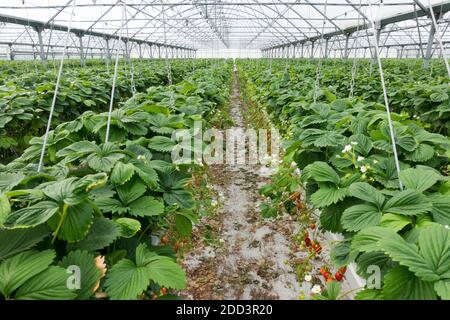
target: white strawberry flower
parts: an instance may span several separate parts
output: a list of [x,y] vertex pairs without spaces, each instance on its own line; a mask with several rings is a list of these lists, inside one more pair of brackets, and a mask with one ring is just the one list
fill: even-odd
[[310,282],[312,280],[312,276],[308,274],[309,275],[305,275],[304,280],[308,282]]
[[352,150],[352,146],[349,144],[347,145],[345,145],[344,150],[343,148],[342,153],[346,153]]
[[368,168],[366,167],[368,166],[363,166],[365,165],[361,166],[360,170],[362,173],[366,173]]
[[320,294],[322,290],[320,286],[321,285],[314,285],[311,290],[312,293],[316,294]]
[[357,159],[358,162],[360,162],[364,160],[365,158],[361,156],[358,156]]

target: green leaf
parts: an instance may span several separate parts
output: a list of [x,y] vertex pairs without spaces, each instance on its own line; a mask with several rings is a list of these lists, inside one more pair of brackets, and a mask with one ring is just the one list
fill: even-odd
[[346,241],[339,241],[338,243],[333,246],[330,252],[330,256],[331,260],[334,265],[334,266],[339,267],[347,265],[350,261],[351,257],[350,252],[350,242]]
[[402,181],[406,188],[415,190],[419,192],[423,192],[431,187],[438,181],[442,178],[440,175],[431,170],[427,170],[415,168],[410,168],[400,172],[400,180]]
[[126,259],[122,259],[112,267],[107,276],[105,283],[106,290],[111,300],[128,300],[135,299],[149,286],[150,282],[148,271],[148,269],[144,266],[137,267],[132,260]]
[[161,286],[169,288],[178,289],[182,289],[185,287],[186,281],[185,273],[181,267],[175,262],[171,258],[164,256],[157,256],[150,261],[146,266],[149,273],[149,278]]
[[0,193],[12,190],[13,188],[19,184],[23,180],[25,176],[21,173],[7,173],[1,172],[0,175]]
[[149,145],[148,143],[148,148],[161,152],[171,152],[175,146],[177,144],[173,140],[167,137],[163,136],[155,136],[150,139]]
[[444,225],[450,225],[450,197],[449,195],[437,194],[432,194],[434,195],[429,196],[429,201],[430,199],[432,205],[431,214],[433,217],[434,221],[435,221]]
[[115,220],[115,224],[116,222],[120,227],[121,233],[121,237],[130,238],[134,236],[137,232],[141,230],[141,223],[137,220],[129,218],[120,218]]
[[58,181],[55,181],[48,185],[42,190],[46,196],[50,198],[56,202],[60,204],[65,203],[69,205],[74,205],[79,203],[86,199],[85,197],[77,195],[75,191],[77,186],[76,178],[69,178]]
[[94,255],[86,251],[75,250],[71,252],[60,261],[60,266],[66,268],[66,269],[70,266],[77,266],[80,271],[80,289],[76,290],[77,299],[83,300],[88,299],[93,295],[95,286],[101,278],[102,274],[98,267],[97,269]]
[[0,261],[25,250],[29,249],[34,246],[41,241],[47,236],[49,235],[49,231],[47,225],[40,225],[34,228],[22,229],[15,229],[11,230],[5,229],[0,229]]
[[311,203],[315,206],[320,208],[325,207],[338,202],[344,199],[348,194],[348,188],[341,188],[333,186],[328,186],[322,185],[318,191],[311,195]]
[[15,295],[15,299],[22,300],[71,300],[77,297],[75,293],[67,288],[67,280],[69,276],[65,269],[60,267],[52,266],[46,270],[32,278],[19,288]]
[[185,215],[178,214],[176,215],[175,216],[175,227],[178,233],[183,236],[186,237],[190,235],[192,231],[192,225],[191,220],[184,216]]
[[155,189],[158,187],[158,181],[159,179],[156,170],[150,166],[146,164],[139,161],[131,161],[135,168],[135,171],[148,187]]
[[386,238],[392,238],[397,234],[389,229],[382,227],[374,226],[376,227],[369,227],[364,229],[360,231],[353,237],[351,247],[352,251],[361,252],[368,252],[380,250],[379,245],[379,240]]
[[134,180],[122,185],[117,187],[116,189],[119,196],[119,197],[124,205],[127,205],[141,197],[146,192],[147,188],[145,184],[140,181],[136,180]]
[[[450,278],[450,230],[440,225],[434,224],[428,227],[427,227],[420,233],[418,243],[421,254],[430,266],[434,273],[440,276],[441,279]],[[420,275],[416,271],[416,274]]]
[[433,147],[427,144],[422,143],[418,145],[418,146],[414,151],[406,155],[406,159],[415,162],[425,162],[434,157],[435,151]]
[[338,298],[339,294],[341,291],[341,285],[339,282],[335,281],[332,281],[327,283],[326,294],[327,298],[331,300],[335,300]]
[[340,179],[338,175],[333,168],[326,163],[321,161],[317,161],[305,167],[304,174],[309,178],[311,178],[318,182],[331,182],[338,186]]
[[[418,246],[408,243],[398,234],[393,234],[388,238],[384,238],[379,241],[379,247],[395,261],[396,261],[401,265],[406,267],[424,281],[434,281],[439,280],[440,276],[436,273],[431,264],[431,261],[427,261],[419,252]],[[431,229],[431,227],[427,227],[421,234],[426,232],[427,229]],[[437,251],[442,248],[439,247]],[[441,261],[445,263],[445,260]]]
[[0,194],[0,226],[3,225],[4,222],[11,211],[11,206],[9,202],[9,200],[7,196],[3,194]]
[[98,172],[110,172],[113,167],[117,161],[125,157],[125,155],[120,153],[112,153],[107,155],[97,154],[90,154],[87,158],[87,162],[89,166],[90,167]]
[[383,298],[381,290],[373,289],[365,289],[356,293],[355,298],[357,300],[383,300]]
[[81,250],[94,251],[102,249],[106,247],[115,241],[120,235],[120,231],[118,227],[115,223],[110,220],[106,218],[95,218],[93,224],[90,229],[89,232],[85,238],[79,242],[72,245]]
[[129,206],[129,213],[134,216],[138,216],[142,217],[147,216],[156,216],[162,214],[164,211],[164,204],[150,196],[144,196],[132,202]]
[[431,101],[436,102],[442,102],[448,99],[449,99],[449,97],[446,93],[442,91],[438,91],[431,94],[430,97]]
[[52,249],[39,252],[35,251],[27,251],[20,253],[5,260],[0,265],[0,291],[5,297],[9,297],[13,292],[36,275],[47,269],[48,267],[53,261],[55,257],[55,253]]
[[411,152],[417,148],[418,144],[417,140],[412,136],[408,135],[404,135],[406,136],[402,136],[397,139],[397,145],[398,145],[405,150]]
[[381,209],[384,203],[385,199],[381,192],[376,189],[369,184],[365,182],[358,182],[352,184],[349,188],[350,193],[352,196],[371,203],[375,205],[378,209]]
[[373,273],[373,269],[370,269],[375,266],[379,267],[380,271],[382,277],[384,273],[392,268],[394,262],[382,251],[373,251],[369,252],[366,252],[359,255],[356,260],[357,266],[357,272],[361,277],[366,278],[370,277]]
[[[83,239],[88,232],[90,227],[93,222],[93,208],[89,202],[86,202],[73,206],[68,207],[66,216],[64,220],[61,225],[60,229],[58,233],[58,238],[64,240],[68,242],[75,242]],[[50,220],[49,218],[48,224],[54,232],[57,228],[61,218],[61,214],[56,214]]]
[[450,300],[450,280],[448,279],[446,280],[441,280],[434,283],[434,288],[439,297],[443,300]]
[[350,137],[350,141],[354,141],[358,143],[357,144],[354,148],[356,152],[364,156],[368,156],[373,147],[372,142],[369,137],[366,136],[362,134],[357,134]]
[[166,192],[164,192],[163,197],[167,204],[172,205],[178,205],[183,208],[190,208],[194,207],[195,204],[192,195],[189,191],[180,189],[173,189],[175,190],[170,190]]
[[342,212],[347,208],[340,203],[334,204],[321,209],[320,218],[320,222],[323,228],[328,231],[336,233],[337,232],[342,232],[342,227],[341,222]]
[[341,221],[344,228],[349,231],[358,231],[364,228],[377,225],[381,222],[382,212],[373,205],[365,204],[361,204],[359,205],[355,205],[350,207],[344,211],[342,217]]
[[432,206],[428,199],[422,194],[414,190],[405,190],[398,193],[387,202],[383,209],[384,212],[405,215],[418,215],[426,213],[432,210]]
[[418,278],[404,267],[399,266],[390,270],[384,277],[384,285],[382,290],[383,298],[389,300],[435,300],[436,298],[432,283],[423,281]]
[[4,224],[5,228],[27,228],[36,226],[45,222],[58,212],[60,206],[56,203],[51,201],[42,201],[31,206],[15,211],[11,212],[8,216]]
[[122,214],[127,212],[128,208],[122,204],[119,200],[113,198],[105,197],[99,197],[99,198],[95,200],[95,205],[99,208],[104,212],[110,212],[114,214]]
[[394,231],[397,232],[401,230],[406,226],[410,224],[412,224],[411,218],[407,216],[395,214],[387,213],[382,216],[380,226],[385,227]]
[[111,181],[115,184],[119,184],[117,185],[123,184],[129,181],[132,177],[134,173],[134,165],[129,163],[125,164],[121,162],[117,162],[112,171],[111,176]]

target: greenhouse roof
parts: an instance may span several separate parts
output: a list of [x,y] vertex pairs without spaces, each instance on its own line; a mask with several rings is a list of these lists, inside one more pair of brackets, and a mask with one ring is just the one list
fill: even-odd
[[217,50],[229,48],[250,49],[268,49],[293,44],[300,44],[330,38],[333,47],[342,49],[345,44],[359,48],[370,47],[369,30],[373,22],[381,27],[380,47],[398,46],[419,46],[427,43],[431,28],[430,5],[437,16],[444,44],[450,40],[446,33],[450,20],[447,13],[450,9],[450,2],[445,0],[387,0],[381,1],[351,0],[221,0],[165,0],[10,0],[0,3],[0,45],[20,48],[42,45],[48,47],[64,47],[64,40],[70,27],[71,46],[75,48],[80,46],[77,36],[84,36],[84,48],[92,50],[105,48],[105,39],[129,40],[134,44],[169,45],[175,48],[198,49],[212,48]]

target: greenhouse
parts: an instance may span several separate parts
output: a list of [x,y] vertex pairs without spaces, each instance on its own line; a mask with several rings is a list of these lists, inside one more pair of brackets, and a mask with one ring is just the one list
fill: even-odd
[[[450,29],[450,0],[4,0],[0,2],[0,300],[146,300],[157,305],[159,300],[290,300],[300,304],[308,300],[450,300]],[[240,315],[272,314],[272,304],[247,305]],[[191,309],[187,303],[176,314],[208,316],[209,309]]]

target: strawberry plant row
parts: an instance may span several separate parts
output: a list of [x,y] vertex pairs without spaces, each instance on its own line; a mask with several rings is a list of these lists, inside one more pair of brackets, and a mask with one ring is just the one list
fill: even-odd
[[175,85],[163,87],[151,87],[145,92],[136,94],[111,114],[110,142],[105,142],[106,113],[86,112],[72,121],[62,123],[50,132],[44,172],[36,173],[36,167],[42,137],[32,138],[32,144],[19,158],[0,168],[0,296],[5,299],[84,299],[97,298],[120,299],[149,299],[185,287],[185,275],[168,243],[166,230],[172,229],[181,237],[188,237],[196,217],[192,195],[186,186],[193,165],[176,165],[171,162],[170,152],[175,144],[169,137],[175,129],[193,129],[194,120],[208,121],[214,114],[216,109],[227,102],[229,93],[228,85],[231,72],[231,64],[223,62],[194,72],[191,76]]
[[[296,207],[289,200],[292,194],[300,192],[313,207],[320,209],[320,229],[342,234],[345,239],[335,245],[330,255],[337,268],[356,261],[358,274],[367,281],[365,288],[357,294],[357,299],[450,299],[450,229],[450,185],[448,170],[450,141],[448,137],[430,132],[420,119],[411,119],[408,114],[392,112],[392,117],[401,171],[398,176],[394,160],[387,117],[384,106],[376,101],[365,100],[360,97],[345,98],[326,87],[321,87],[316,102],[311,91],[290,80],[290,72],[278,72],[272,73],[254,62],[241,61],[239,65],[251,91],[256,92],[254,99],[265,107],[272,122],[284,133],[284,165],[273,179],[272,183],[263,187],[260,191],[271,200],[263,204],[262,211],[264,216],[276,216],[282,211],[289,211]],[[303,78],[303,83],[315,83],[315,75],[299,74],[298,78]]]
[[[383,59],[383,69],[391,108],[396,112],[408,114],[410,119],[420,118],[427,129],[432,132],[448,135],[450,131],[450,89],[448,76],[441,60],[433,61],[429,72],[424,72],[422,65],[422,60]],[[377,66],[366,60],[357,60],[354,65],[353,60],[336,62],[336,60],[322,61],[320,71],[320,83],[339,98],[348,98],[352,86],[353,96],[358,97],[366,101],[371,101],[383,103],[383,95]],[[290,78],[290,83],[295,85],[305,95],[310,94],[314,88],[318,61],[311,63],[297,63],[293,60],[289,63],[287,68]],[[286,61],[280,61],[271,65],[276,72],[284,72],[286,65]],[[352,75],[354,75],[354,80],[352,85]]]
[[[34,74],[32,78],[33,85],[31,87],[22,77],[21,84],[11,79],[0,87],[0,161],[4,163],[20,155],[28,145],[31,137],[42,134],[45,130],[54,93],[55,83],[54,75],[51,70],[39,75]],[[83,69],[69,70],[63,75],[55,107],[52,126],[74,119],[86,110],[99,111],[106,110],[109,104],[112,79],[112,75],[106,69],[105,65],[98,65]],[[127,68],[121,68],[118,76],[115,99],[116,103],[129,97],[133,91],[133,84],[137,91],[142,91],[153,85],[167,84],[167,73],[165,65],[160,62],[154,63],[135,63],[134,83],[131,82],[131,77]],[[192,71],[192,67],[183,63],[177,63],[172,65],[174,81],[179,81],[188,73]]]

